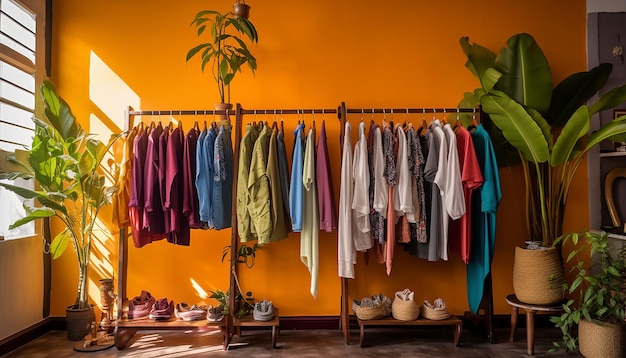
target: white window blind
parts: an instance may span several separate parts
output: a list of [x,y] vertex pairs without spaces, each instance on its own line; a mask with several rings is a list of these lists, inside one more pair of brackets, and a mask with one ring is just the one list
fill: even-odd
[[[34,14],[12,0],[0,0],[0,48],[2,56],[0,58],[0,150],[7,152],[29,149],[31,144],[34,131],[34,123],[32,119],[35,107],[35,66],[36,20]],[[0,187],[0,235],[7,239],[35,235],[34,222],[9,231],[9,226],[18,219],[25,216],[24,199]],[[35,186],[33,181],[15,180],[12,184],[27,187],[31,189]],[[25,203],[31,207],[33,203]]]

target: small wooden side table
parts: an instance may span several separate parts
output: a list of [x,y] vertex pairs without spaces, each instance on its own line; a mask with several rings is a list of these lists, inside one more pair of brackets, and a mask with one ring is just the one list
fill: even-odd
[[519,311],[520,307],[526,311],[527,351],[529,355],[534,355],[534,324],[535,326],[534,318],[536,312],[546,312],[559,313],[563,311],[561,304],[555,305],[538,305],[523,303],[513,294],[509,294],[506,298],[507,303],[512,306],[511,321],[511,331],[509,339],[510,343],[514,341]]

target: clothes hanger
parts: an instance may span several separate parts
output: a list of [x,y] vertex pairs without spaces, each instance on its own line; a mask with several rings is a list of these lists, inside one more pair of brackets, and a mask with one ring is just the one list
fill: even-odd
[[281,130],[284,134],[284,124],[283,111],[281,108],[281,119],[280,117],[281,125]]
[[470,125],[468,126],[468,130],[471,131],[472,131],[477,128],[478,124],[477,120],[476,119],[476,109],[474,108],[473,112],[472,121]]

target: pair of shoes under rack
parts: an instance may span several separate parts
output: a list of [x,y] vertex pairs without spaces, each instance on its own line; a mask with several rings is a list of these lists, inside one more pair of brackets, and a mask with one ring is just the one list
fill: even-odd
[[131,319],[137,319],[144,318],[148,317],[156,301],[154,297],[147,291],[142,291],[140,295],[133,298],[129,303],[128,318]]
[[155,320],[166,320],[171,318],[174,313],[174,302],[169,300],[169,304],[167,298],[163,298],[156,301],[153,306],[149,314],[149,318]]
[[264,300],[256,303],[253,312],[253,318],[258,321],[268,321],[272,320],[275,316],[274,312],[274,308],[272,302],[267,300]]
[[176,317],[185,321],[192,321],[205,319],[208,310],[208,306],[202,306],[194,305],[190,306],[184,302],[175,305],[175,315]]
[[206,313],[206,318],[211,322],[221,322],[224,317],[223,308],[220,306],[209,306],[208,311],[207,315]]

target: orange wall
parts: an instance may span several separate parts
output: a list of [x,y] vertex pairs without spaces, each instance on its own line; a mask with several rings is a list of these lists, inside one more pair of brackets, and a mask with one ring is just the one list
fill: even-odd
[[[430,107],[455,106],[464,93],[479,84],[464,66],[465,59],[457,41],[464,35],[496,52],[513,33],[528,32],[534,36],[548,57],[556,81],[585,68],[585,1],[577,0],[506,2],[479,0],[471,2],[458,0],[441,2],[326,0],[290,3],[266,0],[250,1],[252,18],[260,34],[259,44],[251,47],[259,66],[255,78],[248,72],[238,75],[232,89],[232,102],[242,103],[245,108],[334,108],[344,100],[350,108],[371,107]],[[206,109],[219,99],[210,75],[201,75],[198,62],[185,63],[185,52],[199,42],[189,24],[196,12],[217,3],[195,0],[175,2],[163,0],[141,1],[114,0],[99,2],[60,0],[54,2],[52,79],[84,125],[88,126],[90,116],[96,119],[109,130],[119,133],[124,106],[132,104],[138,109]],[[191,247],[177,247],[160,241],[129,252],[128,291],[131,298],[145,288],[157,296],[179,301],[215,303],[201,294],[202,290],[227,289],[228,267],[220,262],[222,248],[229,243],[231,230],[194,232]],[[257,299],[270,298],[286,316],[339,314],[340,286],[336,262],[336,235],[320,234],[320,290],[316,301],[309,296],[309,274],[299,260],[299,235],[291,234],[287,240],[261,248],[254,269],[243,269],[240,276],[244,290],[252,290]],[[416,300],[444,298],[453,314],[461,314],[467,310],[465,267],[456,256],[448,262],[429,263],[410,257],[398,248],[391,277],[386,277],[383,266],[357,264],[357,279],[350,282],[351,299],[382,292],[388,295],[407,287],[416,291]],[[509,313],[503,298],[512,291],[511,277],[514,247],[523,243],[525,235],[519,167],[501,169],[503,197],[498,214],[497,244],[493,267],[496,313]],[[70,253],[53,263],[52,315],[62,315],[65,307],[73,302],[76,283],[76,263]],[[96,253],[97,261],[89,277],[95,282],[102,276],[117,275],[117,234],[106,234]],[[581,169],[569,206],[566,229],[580,229],[572,223],[588,223],[585,169]],[[332,170],[338,199],[340,168],[338,138],[339,122],[326,114],[329,149],[333,156]],[[296,117],[285,116],[287,132],[295,127]],[[99,304],[97,284],[92,284],[91,297]],[[218,10],[230,9],[231,1],[219,1]],[[124,93],[136,93],[136,99],[124,98]],[[194,118],[182,118],[188,129]],[[289,148],[294,139],[287,137]]]

